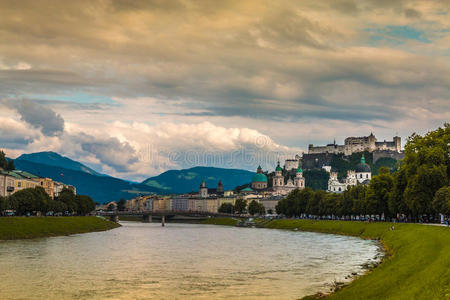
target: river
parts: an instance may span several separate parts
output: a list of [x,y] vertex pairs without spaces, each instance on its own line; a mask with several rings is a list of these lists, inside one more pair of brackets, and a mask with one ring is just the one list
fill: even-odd
[[361,265],[372,260],[380,252],[376,242],[352,237],[315,233],[191,224],[170,223],[163,227],[156,223],[151,224],[130,222],[122,222],[122,227],[109,231],[58,237],[0,242],[0,299],[7,299],[238,299],[294,299],[320,291],[328,291],[333,280],[346,281],[345,277],[353,272],[363,273]]

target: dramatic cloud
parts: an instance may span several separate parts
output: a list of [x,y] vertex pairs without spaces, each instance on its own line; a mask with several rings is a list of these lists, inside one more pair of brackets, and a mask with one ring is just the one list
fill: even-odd
[[2,101],[5,105],[16,110],[20,115],[22,120],[26,122],[32,126],[40,129],[44,135],[50,136],[54,136],[59,134],[63,132],[64,128],[64,121],[62,117],[49,108],[28,100],[11,100],[9,101]]
[[80,134],[80,135],[73,137],[74,141],[81,146],[81,149],[89,154],[93,154],[100,162],[111,167],[118,172],[126,172],[132,168],[132,164],[138,161],[135,151],[127,142],[121,142],[115,138],[97,138],[84,134]]
[[[428,0],[336,0],[330,1],[260,0],[238,1],[169,0],[129,1],[95,0],[67,1],[47,0],[29,1],[0,1],[0,99],[6,99],[7,105],[0,106],[0,116],[33,132],[24,138],[1,129],[4,146],[14,153],[49,148],[68,154],[108,173],[136,178],[173,168],[189,166],[195,163],[254,169],[255,161],[233,157],[238,149],[261,153],[298,153],[310,143],[318,144],[374,132],[381,139],[390,138],[397,133],[405,138],[414,131],[423,132],[450,120],[450,22],[448,1]],[[182,158],[193,153],[216,153],[224,159],[217,160]],[[264,136],[268,146],[255,146],[256,136]],[[157,155],[149,154],[152,147],[158,149]],[[267,160],[267,167],[272,165],[273,158]]]

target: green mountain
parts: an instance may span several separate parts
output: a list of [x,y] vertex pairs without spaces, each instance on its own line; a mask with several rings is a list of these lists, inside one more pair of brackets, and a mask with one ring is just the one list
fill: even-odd
[[194,191],[198,191],[201,181],[204,180],[209,188],[216,188],[219,180],[222,181],[225,190],[233,190],[236,186],[251,182],[252,177],[255,173],[246,170],[236,169],[230,169],[210,167],[194,167],[189,169],[167,171],[157,176],[146,179],[141,183],[144,185],[162,190],[166,193],[188,193]]
[[88,195],[93,198],[95,202],[104,203],[112,201],[117,201],[122,198],[126,199],[130,199],[142,194],[161,193],[161,190],[147,185],[133,183],[120,179],[108,176],[91,174],[84,169],[78,170],[40,163],[33,162],[19,158],[14,160],[15,165],[17,169],[29,172],[39,176],[51,178],[56,181],[75,186],[78,194]]
[[99,173],[84,165],[67,157],[61,156],[60,154],[53,152],[37,152],[39,153],[24,154],[17,158],[17,160],[26,161],[41,164],[58,167],[71,170],[78,171],[98,176],[106,176],[106,175]]

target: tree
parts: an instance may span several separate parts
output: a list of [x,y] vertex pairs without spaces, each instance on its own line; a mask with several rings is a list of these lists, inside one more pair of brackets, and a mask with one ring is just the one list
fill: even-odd
[[328,184],[328,182],[330,175],[326,170],[322,169],[314,169],[312,170],[305,170],[303,173],[304,178],[305,176],[305,181],[306,187],[310,187],[314,190],[327,190]]
[[235,201],[235,205],[234,207],[236,212],[240,213],[241,214],[246,210],[247,204],[246,200],[242,199],[238,199]]
[[18,215],[22,215],[28,213],[30,213],[37,210],[38,206],[36,195],[33,188],[28,188],[18,191],[10,196],[9,196],[8,200],[9,200],[11,206],[9,207],[14,210],[15,210]]
[[76,211],[78,215],[85,215],[89,213],[94,210],[95,210],[95,206],[94,202],[91,197],[84,195],[76,195],[75,198],[76,205],[77,209],[77,211]]
[[326,192],[322,190],[319,190],[314,193],[313,197],[309,198],[309,199],[306,206],[306,213],[311,215],[315,215],[318,216],[320,212],[319,211],[319,205],[323,198],[325,197],[326,193]]
[[401,168],[400,170],[393,174],[393,188],[390,195],[388,204],[391,216],[397,216],[398,214],[402,214],[409,215],[409,210],[404,200],[404,192],[406,188],[408,181],[405,168]]
[[45,190],[45,189],[40,186],[36,186],[34,190],[36,207],[35,211],[46,212],[48,211],[48,204],[51,200],[50,196],[49,196]]
[[412,212],[414,217],[416,218],[420,215],[426,214],[429,215],[433,214],[432,205],[433,198],[437,190],[439,190],[443,185],[447,183],[447,178],[444,166],[437,166],[423,165],[418,167],[416,173],[408,183],[405,192],[405,201],[409,208]]
[[389,220],[390,218],[389,202],[390,194],[392,190],[393,186],[393,178],[390,174],[390,170],[386,167],[381,167],[379,171],[379,175],[374,176],[371,180],[367,192],[367,200],[368,210],[370,214],[380,215],[384,214],[385,220]]
[[353,199],[353,204],[352,213],[353,215],[357,215],[359,216],[368,214],[367,213],[367,205],[366,200],[367,186],[363,185],[352,186],[348,191]]
[[74,192],[70,189],[64,188],[61,192],[57,200],[62,202],[67,206],[67,210],[70,212],[75,212],[78,210]]
[[117,207],[118,211],[124,211],[125,209],[125,201],[123,198],[121,199],[117,202]]
[[6,156],[4,152],[4,151],[1,150],[0,153],[0,168],[5,169],[6,171],[7,163]]
[[434,197],[433,202],[432,204],[435,211],[435,212],[440,213],[446,215],[450,215],[450,187],[446,186],[439,189],[436,193]]
[[402,201],[406,204],[409,211],[415,219],[424,214],[431,216],[434,211],[432,204],[435,193],[442,187],[448,185],[448,179],[450,175],[450,147],[448,147],[450,140],[450,124],[446,123],[443,128],[439,128],[422,136],[414,133],[409,137],[405,147],[405,156],[399,168],[400,176],[395,176],[393,195],[393,204],[398,204]]
[[263,205],[257,201],[256,200],[252,200],[249,205],[248,208],[249,213],[252,215],[259,214],[263,214],[265,213],[265,209]]
[[14,161],[12,160],[8,160],[7,164],[6,164],[5,168],[7,171],[11,171],[15,170],[15,168]]
[[6,198],[1,196],[0,197],[0,212],[4,211],[6,208]]
[[51,211],[57,213],[62,213],[68,210],[67,205],[64,203],[60,201],[50,199],[50,200],[48,203],[48,210],[46,211]]
[[232,203],[222,203],[218,210],[218,212],[223,213],[227,213],[232,214],[234,210],[234,207]]

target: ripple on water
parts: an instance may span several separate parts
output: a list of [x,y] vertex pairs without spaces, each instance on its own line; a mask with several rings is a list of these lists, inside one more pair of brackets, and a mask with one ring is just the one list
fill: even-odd
[[363,273],[361,265],[378,261],[378,244],[357,238],[314,233],[185,224],[168,224],[163,228],[158,224],[148,224],[127,222],[121,227],[110,231],[61,237],[5,242],[0,244],[0,269],[9,271],[0,273],[0,299],[85,299],[106,298],[123,299],[134,298],[157,299],[181,299],[185,298],[208,299],[227,299],[231,298],[252,299],[260,297],[276,299],[294,299],[320,291],[327,291],[334,280],[348,282],[350,273]]

